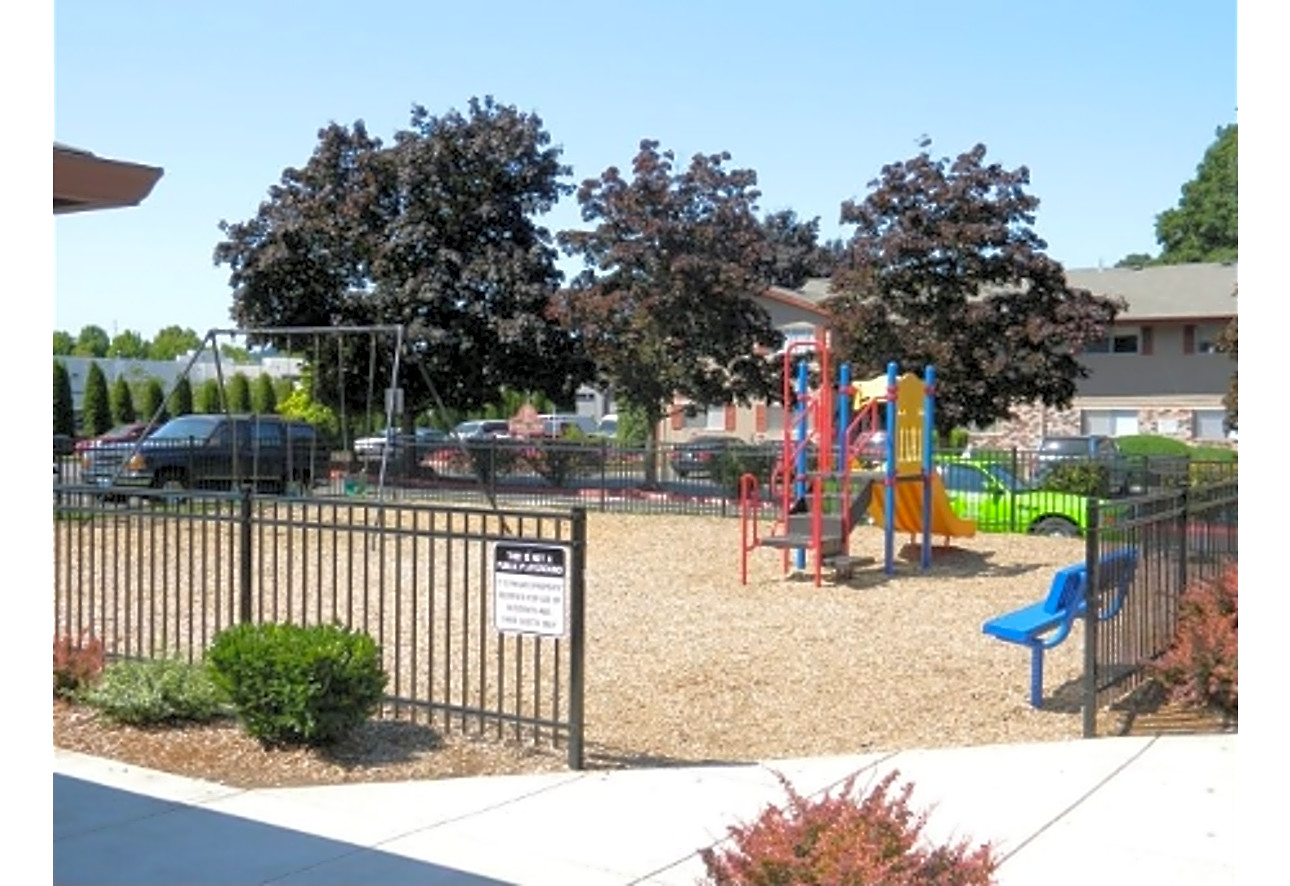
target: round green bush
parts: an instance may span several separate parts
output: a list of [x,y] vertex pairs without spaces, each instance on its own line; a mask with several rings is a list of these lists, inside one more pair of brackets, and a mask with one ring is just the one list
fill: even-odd
[[344,738],[376,712],[389,677],[382,666],[379,648],[370,635],[335,625],[303,626],[288,624],[266,623],[234,625],[216,635],[207,656],[215,681],[229,697],[246,732],[269,745],[327,745]]

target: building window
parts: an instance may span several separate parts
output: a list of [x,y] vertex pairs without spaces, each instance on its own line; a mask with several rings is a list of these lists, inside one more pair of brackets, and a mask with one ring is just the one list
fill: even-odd
[[816,337],[816,331],[814,326],[808,323],[791,323],[779,328],[784,336],[784,350],[795,343],[812,342]]
[[1216,324],[1203,324],[1195,326],[1195,353],[1202,354],[1214,354],[1219,353],[1218,340],[1223,330],[1223,326]]
[[1193,411],[1192,431],[1194,439],[1201,440],[1221,440],[1226,438],[1225,411],[1221,409],[1199,409]]
[[724,431],[726,410],[724,405],[718,405],[714,406],[710,406],[706,409],[704,429],[711,431]]
[[1122,436],[1135,435],[1139,432],[1138,415],[1137,410],[1094,409],[1081,411],[1082,434],[1089,435]]
[[1086,344],[1084,348],[1085,353],[1100,354],[1136,354],[1140,352],[1140,331],[1121,331],[1117,330],[1111,335]]

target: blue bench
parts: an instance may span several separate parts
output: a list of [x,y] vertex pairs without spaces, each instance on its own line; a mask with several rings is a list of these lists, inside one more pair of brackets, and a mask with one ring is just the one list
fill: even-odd
[[[1084,616],[1087,606],[1087,568],[1084,562],[1060,568],[1054,575],[1048,595],[1044,600],[984,622],[983,633],[999,639],[1031,648],[1031,670],[1030,703],[1035,708],[1041,707],[1043,679],[1043,653],[1065,640],[1076,621]],[[1097,580],[1100,589],[1112,592],[1097,614],[1098,619],[1104,621],[1113,618],[1123,606],[1137,566],[1137,551],[1131,547],[1105,553],[1098,561]]]

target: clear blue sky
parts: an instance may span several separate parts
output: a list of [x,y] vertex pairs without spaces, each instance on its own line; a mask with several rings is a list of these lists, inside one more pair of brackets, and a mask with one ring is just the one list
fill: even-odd
[[[248,219],[284,168],[305,163],[325,123],[363,121],[387,141],[418,102],[437,115],[484,95],[538,114],[579,181],[614,165],[627,168],[642,138],[656,138],[680,156],[729,150],[733,165],[758,171],[762,211],[790,208],[806,219],[819,216],[825,238],[849,233],[837,221],[842,200],[862,197],[883,164],[916,154],[916,139],[927,133],[935,155],[958,153],[981,141],[1001,164],[1028,166],[1041,204],[1036,225],[1052,256],[1072,268],[1109,264],[1133,251],[1155,252],[1154,217],[1175,202],[1219,126],[1236,120],[1236,11],[1234,3],[1188,0],[933,3],[817,2],[491,3],[375,2],[120,2],[61,0],[54,6],[54,138],[103,155],[163,166],[166,174],[141,207],[55,219],[55,327],[76,334],[86,323],[150,336],[171,323],[197,330],[230,326],[227,270],[211,264],[220,219]],[[582,224],[571,196],[543,221],[553,231]]]

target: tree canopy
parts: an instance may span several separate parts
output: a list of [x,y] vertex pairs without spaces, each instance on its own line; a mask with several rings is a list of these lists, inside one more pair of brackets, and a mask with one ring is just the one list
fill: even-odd
[[[408,359],[421,367],[400,373],[407,411],[414,414],[434,404],[427,378],[445,401],[465,410],[496,400],[504,386],[543,391],[560,402],[572,402],[575,389],[590,376],[590,364],[580,355],[577,338],[549,317],[549,303],[561,280],[550,233],[534,221],[573,188],[561,180],[569,174],[539,117],[487,99],[472,99],[465,114],[453,110],[438,118],[414,105],[409,128],[395,133],[392,145],[370,135],[361,120],[348,127],[333,123],[320,130],[315,151],[303,167],[286,169],[252,219],[219,225],[225,237],[214,249],[215,264],[229,267],[233,299],[231,317],[243,328],[404,324]],[[386,379],[393,356],[391,342],[353,336],[330,347],[331,357],[317,365],[315,396],[335,407],[343,390],[352,409],[365,402],[372,356],[379,378]],[[273,344],[288,346],[280,335]]]
[[819,216],[807,221],[800,221],[792,209],[768,214],[761,220],[768,246],[763,272],[770,284],[790,289],[798,289],[810,278],[830,277],[841,263],[844,251],[841,241],[834,241],[824,244],[819,243]]
[[1155,221],[1155,237],[1162,250],[1157,257],[1139,253],[1131,254],[1117,262],[1117,267],[1176,264],[1199,262],[1225,262],[1238,260],[1238,133],[1236,123],[1217,128],[1214,140],[1206,150],[1197,168],[1195,177],[1183,184],[1177,205],[1158,214]]
[[1033,230],[1038,199],[1026,192],[1030,176],[1025,166],[1012,170],[985,162],[986,147],[978,145],[954,158],[933,159],[925,150],[910,159],[884,166],[865,199],[842,204],[842,222],[858,226],[849,243],[847,266],[833,276],[833,295],[823,303],[831,313],[840,355],[853,363],[855,377],[880,374],[891,360],[903,371],[921,374],[927,363],[937,367],[937,425],[942,434],[957,426],[984,425],[1009,416],[1017,403],[1038,402],[1061,409],[1070,405],[1078,380],[1088,374],[1076,356],[1081,345],[1104,335],[1121,304],[1067,285],[1063,267],[1045,254],[1046,244]]
[[756,173],[748,169],[727,169],[730,154],[695,155],[685,169],[675,170],[673,152],[660,149],[657,141],[643,140],[628,179],[614,166],[583,182],[577,193],[582,219],[595,227],[561,232],[557,239],[569,255],[582,257],[585,268],[560,295],[559,314],[578,335],[615,395],[645,411],[651,436],[676,394],[702,406],[776,398],[778,364],[762,356],[782,345],[782,337],[756,298],[766,289],[769,254],[765,232],[756,215]]

